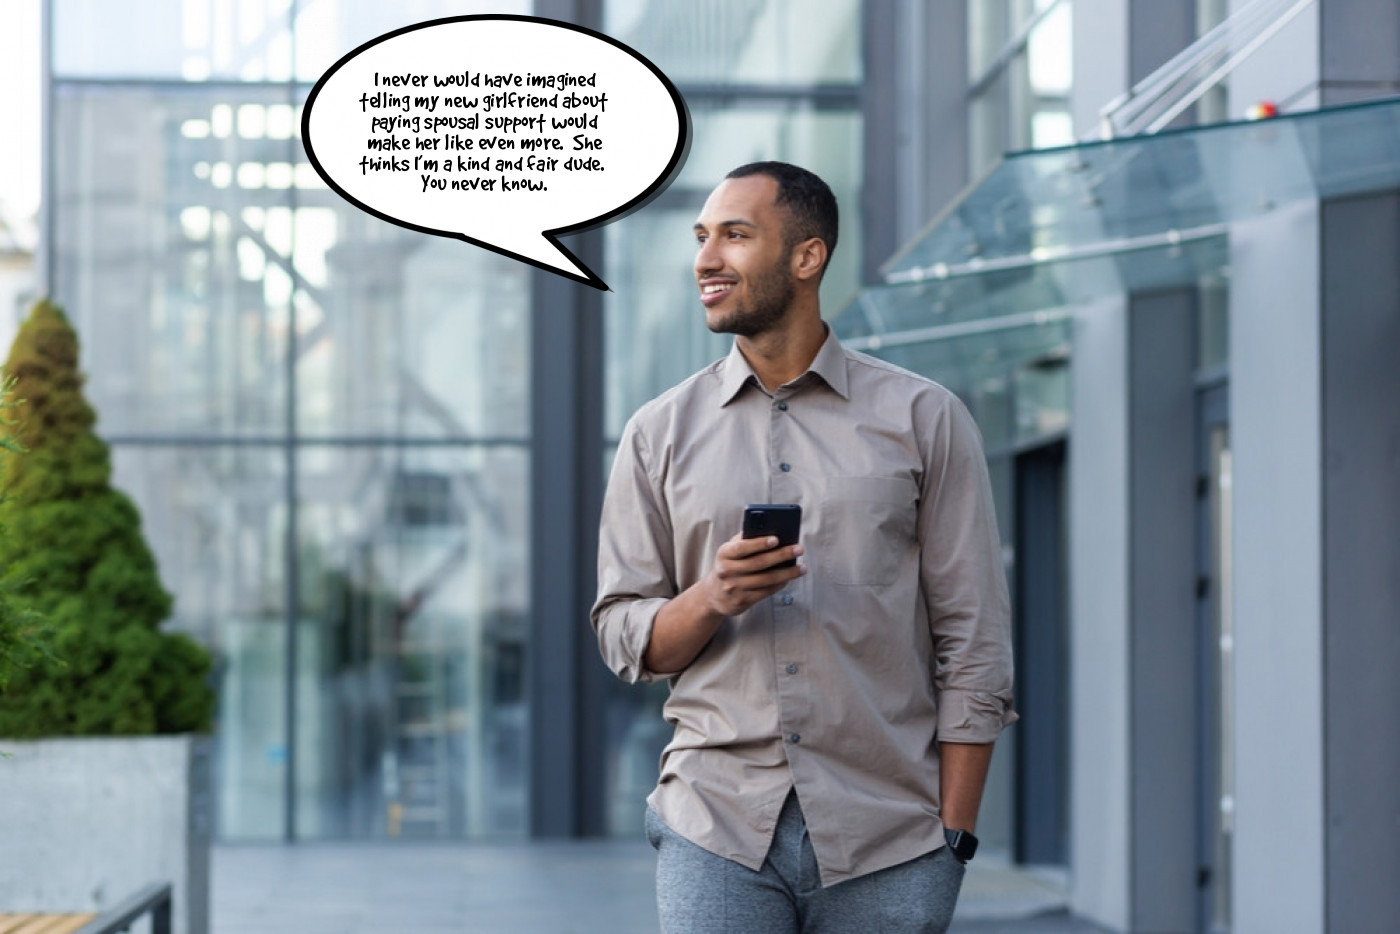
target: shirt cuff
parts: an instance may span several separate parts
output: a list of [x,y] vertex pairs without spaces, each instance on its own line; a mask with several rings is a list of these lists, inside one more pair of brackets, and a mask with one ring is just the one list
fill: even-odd
[[656,616],[670,598],[657,597],[637,599],[614,604],[604,612],[599,634],[606,662],[619,678],[630,683],[648,683],[672,677],[679,672],[664,673],[648,670],[643,661],[650,639]]
[[1003,728],[1019,718],[1014,710],[1011,692],[973,692],[957,690],[943,690],[938,697],[937,741],[945,742],[985,744],[994,742]]

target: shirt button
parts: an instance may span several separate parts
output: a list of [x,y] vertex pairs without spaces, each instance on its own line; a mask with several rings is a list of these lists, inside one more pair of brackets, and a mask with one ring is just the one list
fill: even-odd
[[790,463],[784,462],[779,465],[782,472],[789,472],[791,469]]
[[785,669],[787,674],[791,675],[796,674],[798,670],[798,666],[795,664],[788,664]]
[[788,739],[791,744],[796,744],[800,743],[800,734],[794,732],[789,734]]
[[781,401],[777,403],[777,407],[780,411],[784,411],[784,412],[788,410],[788,405],[785,401]]
[[784,593],[780,597],[779,603],[784,606],[790,606],[794,601],[793,595]]

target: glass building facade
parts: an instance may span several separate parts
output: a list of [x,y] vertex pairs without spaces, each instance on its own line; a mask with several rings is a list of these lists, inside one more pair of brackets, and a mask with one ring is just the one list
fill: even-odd
[[[484,836],[525,832],[527,711],[523,691],[528,613],[529,336],[527,268],[495,254],[407,231],[362,213],[328,190],[308,163],[299,138],[301,102],[320,73],[350,48],[406,22],[485,10],[486,4],[417,2],[394,8],[350,3],[171,0],[132,7],[57,0],[50,5],[50,273],[53,290],[78,328],[100,431],[112,446],[116,483],[135,495],[176,607],[174,624],[215,650],[220,701],[217,726],[218,834],[224,839]],[[530,12],[526,4],[489,4],[491,12]]]

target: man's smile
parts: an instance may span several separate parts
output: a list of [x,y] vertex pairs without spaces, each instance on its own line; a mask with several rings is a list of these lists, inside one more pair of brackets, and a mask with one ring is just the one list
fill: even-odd
[[731,280],[702,280],[700,284],[700,297],[703,304],[709,307],[723,300],[732,290],[736,283]]

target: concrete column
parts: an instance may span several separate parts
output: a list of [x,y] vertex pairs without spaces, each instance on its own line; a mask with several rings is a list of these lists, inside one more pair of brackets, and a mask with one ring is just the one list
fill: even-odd
[[1234,226],[1231,247],[1230,384],[1234,514],[1233,588],[1234,592],[1235,742],[1234,931],[1324,931],[1321,512],[1318,222],[1315,202],[1295,205]]
[[1070,578],[1071,763],[1070,842],[1073,911],[1116,930],[1126,930],[1130,919],[1128,553],[1128,415],[1126,298],[1115,296],[1082,309],[1076,314],[1071,385],[1073,432],[1068,454]]

